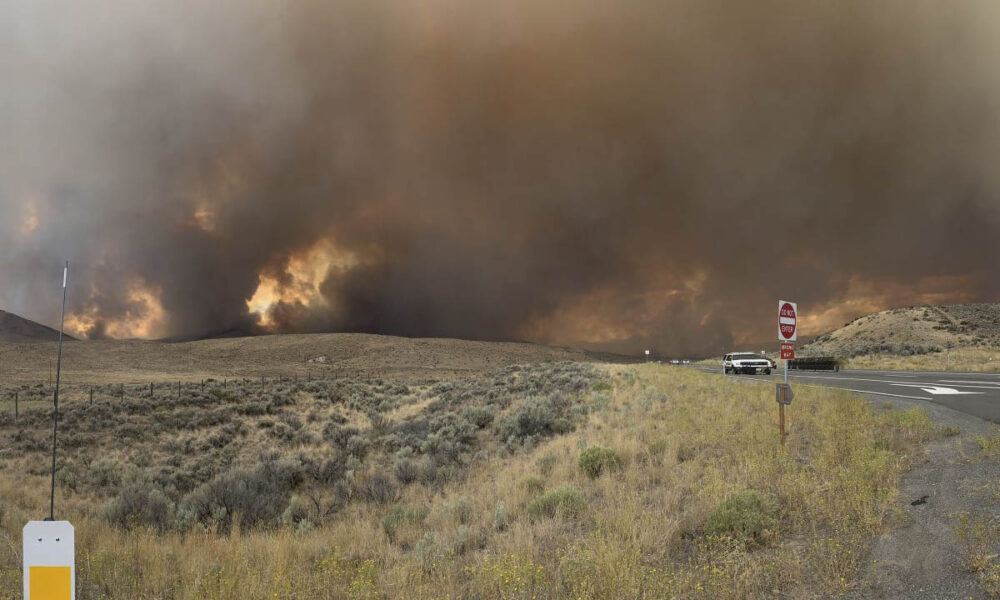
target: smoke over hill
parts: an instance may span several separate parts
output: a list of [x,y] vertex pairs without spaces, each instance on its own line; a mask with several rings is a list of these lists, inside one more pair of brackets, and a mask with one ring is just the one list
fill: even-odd
[[994,261],[1000,218],[995,161],[999,149],[996,3],[884,2],[582,2],[445,0],[398,2],[379,0],[163,2],[126,5],[106,0],[71,6],[52,0],[13,0],[0,8],[0,132],[0,305],[51,322],[49,300],[64,257],[73,261],[70,327],[90,337],[190,336],[232,329],[281,332],[342,331],[543,341],[622,351],[703,352],[771,336],[777,297],[799,300],[806,335],[889,305],[989,300],[1000,292]]

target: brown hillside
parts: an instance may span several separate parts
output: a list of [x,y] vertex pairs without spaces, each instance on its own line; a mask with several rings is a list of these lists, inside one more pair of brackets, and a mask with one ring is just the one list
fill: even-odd
[[[336,376],[371,376],[437,380],[463,374],[500,368],[514,364],[562,361],[595,361],[599,358],[583,351],[524,343],[483,342],[446,339],[415,339],[365,334],[309,334],[217,339],[180,343],[132,340],[114,341],[81,341],[64,347],[63,380],[69,384],[193,380],[208,378],[225,378]],[[56,357],[56,343],[0,344],[0,375],[24,383],[47,380],[49,367]]]
[[857,356],[867,354],[886,354],[909,355],[940,351],[947,348],[992,347],[1000,346],[1000,303],[979,303],[973,304],[905,307],[888,310],[861,317],[832,332],[822,335],[803,348],[803,353],[809,355]]
[[[0,342],[30,343],[35,342],[54,341],[58,339],[59,332],[51,328],[0,309]],[[68,335],[65,339],[72,339]]]

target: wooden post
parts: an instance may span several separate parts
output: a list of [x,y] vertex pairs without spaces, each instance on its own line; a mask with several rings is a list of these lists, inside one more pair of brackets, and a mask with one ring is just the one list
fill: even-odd
[[93,386],[91,386],[89,392],[89,405],[92,406],[93,406]]
[[14,400],[15,398],[15,420],[17,420],[19,415],[19,400],[18,391],[15,391]]
[[150,382],[150,398],[154,397],[153,396],[153,384],[154,383]]
[[784,445],[786,440],[785,419],[785,404],[781,403],[779,406],[779,416],[780,438],[781,444]]
[[179,380],[177,383],[177,398],[179,401],[181,394],[181,384]]

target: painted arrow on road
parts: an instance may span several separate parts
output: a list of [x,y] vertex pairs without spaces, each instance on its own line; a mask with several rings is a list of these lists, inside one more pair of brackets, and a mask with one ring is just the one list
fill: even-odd
[[924,387],[923,385],[903,384],[894,383],[893,385],[903,387],[915,387],[933,395],[971,395],[982,394],[982,392],[978,392],[960,391],[956,389],[947,387],[937,386]]

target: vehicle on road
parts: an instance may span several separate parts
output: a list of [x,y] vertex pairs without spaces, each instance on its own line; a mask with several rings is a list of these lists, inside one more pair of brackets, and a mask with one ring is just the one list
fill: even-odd
[[722,362],[724,374],[758,374],[756,373],[770,374],[773,366],[770,360],[762,355],[750,352],[742,352],[738,353],[731,353],[725,355]]

